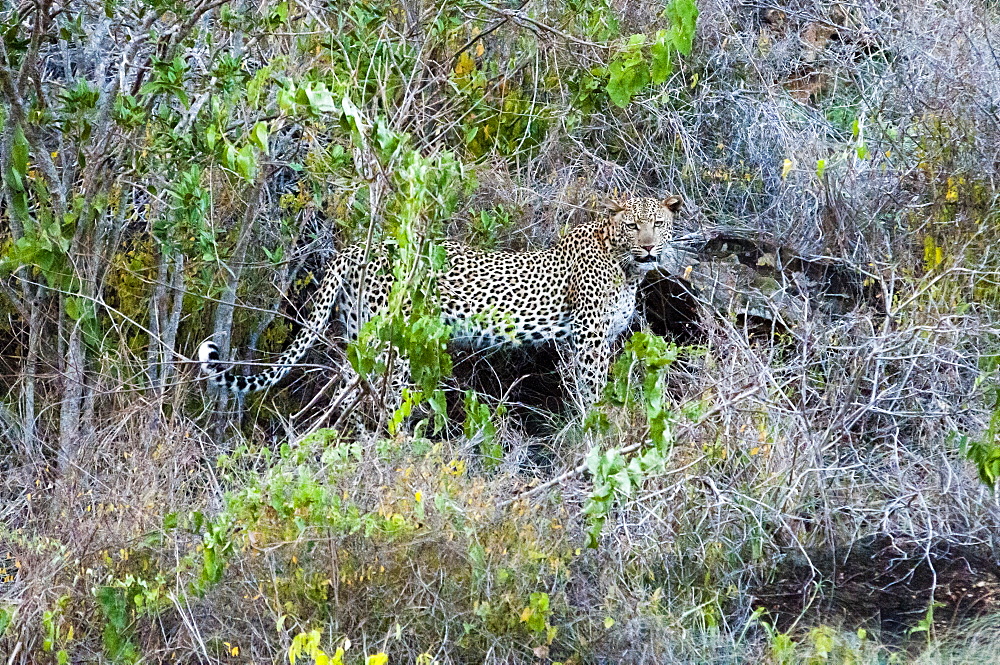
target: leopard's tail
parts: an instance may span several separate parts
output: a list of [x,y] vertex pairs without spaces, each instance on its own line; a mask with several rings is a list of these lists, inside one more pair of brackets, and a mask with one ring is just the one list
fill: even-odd
[[308,319],[291,344],[271,367],[257,374],[247,376],[234,374],[230,363],[221,360],[218,347],[213,341],[205,341],[198,347],[198,359],[203,373],[207,375],[210,382],[233,392],[243,394],[262,390],[271,387],[283,379],[294,366],[298,364],[322,333],[326,327],[342,286],[343,272],[342,260],[334,259],[329,265],[323,281],[318,291],[320,295]]

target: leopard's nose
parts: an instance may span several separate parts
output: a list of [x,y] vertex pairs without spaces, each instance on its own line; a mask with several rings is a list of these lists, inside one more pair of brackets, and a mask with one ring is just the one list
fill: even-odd
[[651,245],[642,245],[641,247],[649,253],[651,254],[655,246]]

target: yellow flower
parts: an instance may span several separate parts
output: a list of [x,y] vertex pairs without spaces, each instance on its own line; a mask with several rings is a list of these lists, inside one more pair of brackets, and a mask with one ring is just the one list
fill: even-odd
[[791,159],[784,159],[781,174],[781,178],[785,179],[793,168],[793,163]]

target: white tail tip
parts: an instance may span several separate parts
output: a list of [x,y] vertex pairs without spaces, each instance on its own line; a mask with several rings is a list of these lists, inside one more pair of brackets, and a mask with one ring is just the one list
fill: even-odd
[[219,354],[218,347],[213,341],[205,341],[198,347],[198,357],[199,361],[202,365],[202,369],[208,373],[212,373],[208,366],[210,362],[219,359]]

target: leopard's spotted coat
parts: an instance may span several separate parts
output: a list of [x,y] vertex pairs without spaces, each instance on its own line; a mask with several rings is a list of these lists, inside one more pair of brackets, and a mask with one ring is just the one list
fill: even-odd
[[[619,205],[612,215],[574,227],[550,249],[530,252],[485,252],[457,242],[445,242],[447,269],[437,277],[439,302],[445,322],[453,328],[453,340],[474,346],[512,343],[536,344],[550,340],[569,345],[575,364],[575,386],[584,405],[593,403],[599,396],[607,377],[612,342],[627,329],[636,311],[636,292],[645,272],[654,268],[672,237],[674,215],[681,205],[681,197],[671,196],[664,200],[637,197]],[[335,311],[352,339],[364,323],[385,307],[393,283],[388,255],[356,244],[333,259],[317,295],[313,311],[302,330],[273,366],[253,376],[235,375],[220,361],[216,344],[206,341],[199,349],[199,361],[212,382],[236,392],[260,391],[280,381],[302,358],[319,337]]]

